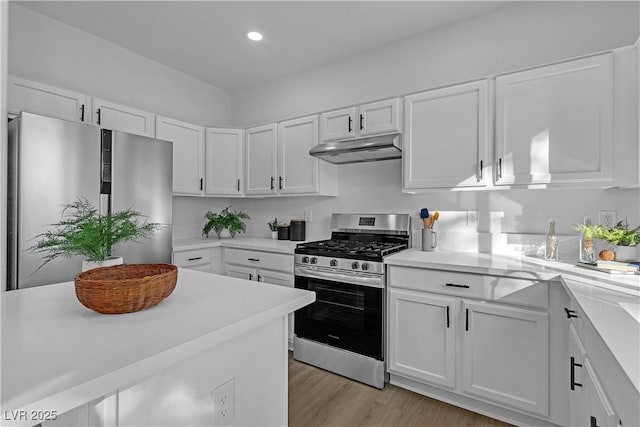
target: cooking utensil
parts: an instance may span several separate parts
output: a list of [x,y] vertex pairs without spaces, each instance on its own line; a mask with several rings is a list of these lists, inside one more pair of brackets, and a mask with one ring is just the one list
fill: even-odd
[[435,223],[439,218],[439,213],[437,210],[431,217],[431,219],[430,228],[434,228],[432,227],[436,224]]
[[428,219],[430,215],[428,209],[426,208],[422,208],[420,212],[420,215],[423,221],[423,227],[425,228],[429,228],[428,225]]

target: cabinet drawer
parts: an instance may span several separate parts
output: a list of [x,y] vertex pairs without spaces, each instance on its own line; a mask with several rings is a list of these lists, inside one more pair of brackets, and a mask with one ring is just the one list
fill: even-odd
[[208,264],[210,264],[211,260],[211,253],[210,249],[198,249],[196,250],[182,251],[174,252],[173,257],[173,262],[176,266],[181,267],[190,267]]
[[239,249],[225,248],[224,253],[225,262],[228,264],[233,264],[253,267],[256,268],[263,268],[291,273],[293,273],[293,255],[272,253]]
[[430,292],[469,298],[473,298],[513,304],[517,304],[539,308],[548,308],[548,287],[546,282],[541,281],[455,272],[402,267],[389,267],[388,286],[426,292]]

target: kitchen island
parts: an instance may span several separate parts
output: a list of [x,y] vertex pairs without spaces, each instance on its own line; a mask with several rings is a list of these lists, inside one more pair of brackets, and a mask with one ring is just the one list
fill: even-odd
[[179,269],[177,286],[173,294],[156,306],[132,314],[102,315],[85,308],[76,299],[73,282],[69,282],[9,292],[2,295],[2,425],[112,425],[211,425],[215,421],[212,391],[225,384],[232,398],[229,406],[224,406],[223,422],[244,425],[284,425],[287,418],[287,314],[314,301],[314,293],[183,269]]

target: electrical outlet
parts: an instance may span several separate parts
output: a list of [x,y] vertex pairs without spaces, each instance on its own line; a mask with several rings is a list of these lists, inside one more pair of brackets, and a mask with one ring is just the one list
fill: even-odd
[[312,213],[311,209],[304,209],[304,221],[307,222],[311,222],[312,220]]
[[470,227],[477,227],[478,225],[478,211],[472,210],[474,211],[467,211],[467,226]]
[[234,377],[232,379],[221,385],[212,391],[211,394],[213,405],[213,426],[217,427],[222,426],[230,425],[234,417],[234,390],[235,392]]
[[616,225],[617,222],[617,218],[616,211],[599,211],[599,224],[610,228]]

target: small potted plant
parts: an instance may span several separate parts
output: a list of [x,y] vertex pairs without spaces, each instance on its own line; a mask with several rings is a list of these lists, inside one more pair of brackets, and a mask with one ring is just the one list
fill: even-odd
[[221,233],[226,229],[228,230],[231,237],[234,238],[237,232],[246,233],[246,225],[242,220],[251,218],[245,212],[232,210],[231,210],[229,205],[219,213],[216,213],[209,211],[204,215],[207,220],[203,228],[202,233],[207,239],[209,237],[209,233],[213,230],[216,234],[218,238],[221,238]]
[[600,225],[596,226],[593,232],[595,237],[606,241],[613,246],[613,250],[615,254],[615,260],[623,262],[635,261],[636,257],[636,247],[640,241],[640,226],[630,230],[627,221],[620,221],[612,228],[608,228]]
[[268,226],[271,232],[271,238],[273,239],[277,239],[278,237],[278,222],[277,218],[274,218],[274,220],[270,222],[267,223]]
[[[603,254],[610,256],[611,260],[615,255],[615,260],[624,262],[633,261],[637,258],[637,246],[640,241],[640,226],[630,230],[626,221],[620,221],[613,227],[607,227],[600,225],[592,225],[580,224],[575,227],[576,230],[588,236],[606,241],[612,246],[612,251],[608,251],[610,254]],[[601,250],[601,257],[603,255]]]
[[102,214],[85,198],[80,198],[75,202],[65,205],[59,223],[51,224],[49,229],[43,233],[36,236],[37,243],[28,249],[37,253],[46,253],[43,263],[38,269],[59,257],[69,257],[80,255],[85,257],[82,267],[83,271],[98,267],[119,264],[123,263],[122,257],[111,257],[111,248],[118,243],[137,240],[150,237],[153,232],[161,228],[161,224],[148,222],[142,219],[143,215],[131,209],[106,214]]

